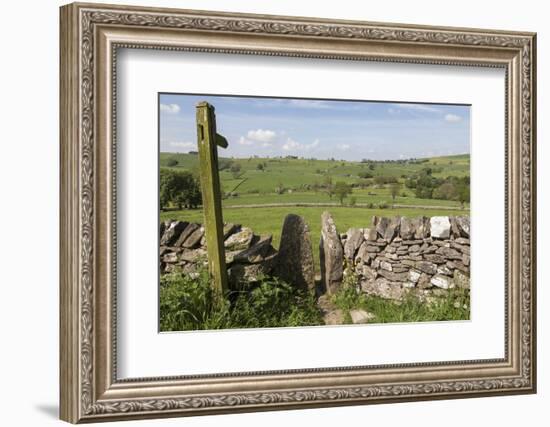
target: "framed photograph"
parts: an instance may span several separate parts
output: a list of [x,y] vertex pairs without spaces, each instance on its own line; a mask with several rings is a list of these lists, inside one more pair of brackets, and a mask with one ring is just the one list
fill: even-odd
[[72,4],[61,7],[61,216],[60,351],[61,419],[74,423],[83,422],[530,393],[536,392],[536,331],[535,34],[514,32],[87,4]]

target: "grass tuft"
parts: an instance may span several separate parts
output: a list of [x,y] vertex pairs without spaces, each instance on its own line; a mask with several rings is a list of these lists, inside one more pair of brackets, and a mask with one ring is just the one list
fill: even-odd
[[375,315],[368,323],[391,323],[458,320],[470,320],[470,296],[467,290],[456,288],[451,289],[442,296],[432,296],[428,298],[419,297],[415,292],[409,292],[402,301],[394,301],[375,296],[363,294],[359,289],[357,276],[350,269],[346,269],[343,283],[340,289],[332,298],[333,304],[344,312],[347,323],[352,323],[348,311],[356,309],[361,309]]
[[312,294],[295,288],[277,278],[263,277],[254,283],[241,283],[238,291],[231,291],[218,299],[211,289],[208,271],[202,270],[195,279],[180,272],[174,272],[161,276],[160,297],[160,331],[173,331],[242,328],[282,327],[289,326],[312,326],[324,324],[320,311]]

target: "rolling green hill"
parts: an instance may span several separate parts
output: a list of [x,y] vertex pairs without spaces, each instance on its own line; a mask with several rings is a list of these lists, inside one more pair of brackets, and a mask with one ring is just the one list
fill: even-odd
[[[333,181],[343,181],[351,184],[357,181],[361,172],[369,172],[374,176],[393,176],[401,180],[406,176],[413,174],[427,167],[433,168],[433,176],[438,177],[456,176],[461,177],[470,175],[470,156],[466,154],[453,156],[428,158],[416,163],[408,162],[371,162],[367,163],[343,161],[283,158],[260,158],[234,159],[220,158],[220,164],[229,160],[241,166],[240,177],[236,180],[228,169],[220,171],[220,178],[222,186],[224,192],[231,192],[238,185],[237,191],[239,195],[250,194],[265,194],[274,193],[277,186],[282,184],[285,189],[293,191],[299,191],[306,185],[322,184],[325,176],[330,175]],[[170,160],[178,162],[174,169],[198,171],[198,155],[183,153],[160,153],[160,167],[168,167]],[[264,170],[258,170],[258,164],[265,165]],[[402,188],[407,194],[412,195],[407,189]],[[386,196],[383,191],[379,191],[380,195]],[[372,164],[373,169],[368,168]]]

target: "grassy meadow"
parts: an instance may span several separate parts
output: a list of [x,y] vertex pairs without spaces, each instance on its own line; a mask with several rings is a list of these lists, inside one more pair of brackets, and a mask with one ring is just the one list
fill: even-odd
[[[293,158],[235,158],[230,161],[240,165],[242,175],[236,180],[229,169],[220,171],[220,181],[225,192],[237,191],[240,197],[249,194],[275,195],[274,190],[277,185],[282,184],[285,188],[297,190],[304,185],[312,185],[316,182],[321,184],[326,175],[330,175],[334,181],[341,181],[351,184],[358,181],[360,173],[368,171],[375,176],[391,176],[401,179],[406,176],[416,173],[427,167],[433,168],[432,176],[437,177],[457,176],[461,177],[470,175],[470,158],[468,154],[454,156],[430,158],[418,163],[376,162],[365,163],[348,161]],[[178,165],[172,167],[178,170],[198,171],[198,155],[183,153],[160,153],[160,167],[170,167],[172,161],[176,161]],[[389,193],[377,188],[380,197],[385,196],[388,202]],[[408,195],[415,195],[412,191],[402,188]],[[260,163],[266,165],[263,170],[257,169]],[[373,169],[368,168],[370,164],[374,165]],[[220,158],[220,163],[227,159]],[[322,196],[316,195],[323,201]]]

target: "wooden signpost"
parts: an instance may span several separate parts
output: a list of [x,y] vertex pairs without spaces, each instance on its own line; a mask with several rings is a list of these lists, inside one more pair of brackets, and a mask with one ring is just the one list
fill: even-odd
[[213,286],[216,292],[221,295],[227,290],[228,284],[223,234],[223,220],[221,204],[221,194],[218,167],[218,158],[217,147],[227,148],[228,144],[224,137],[216,133],[215,108],[207,102],[202,102],[196,105],[196,113],[200,175],[205,232],[207,247],[208,264]]

